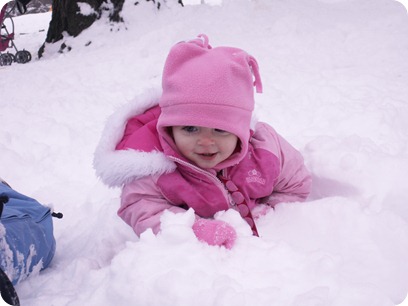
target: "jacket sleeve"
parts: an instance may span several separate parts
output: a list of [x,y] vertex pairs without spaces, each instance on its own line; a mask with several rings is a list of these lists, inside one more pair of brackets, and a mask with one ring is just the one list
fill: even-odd
[[260,202],[270,205],[272,207],[278,203],[283,202],[290,202],[305,201],[309,194],[310,193],[312,180],[309,172],[304,163],[304,159],[298,150],[297,150],[271,127],[265,123],[263,128],[265,128],[269,132],[273,139],[269,148],[278,158],[280,162],[280,173],[274,185],[273,192],[270,196]]
[[129,225],[130,225],[138,236],[150,227],[156,235],[160,229],[160,217],[165,210],[169,210],[176,213],[179,212],[185,212],[185,209],[171,204],[164,198],[156,184],[157,177],[153,176],[147,176],[124,185],[121,196],[121,206],[117,214]]

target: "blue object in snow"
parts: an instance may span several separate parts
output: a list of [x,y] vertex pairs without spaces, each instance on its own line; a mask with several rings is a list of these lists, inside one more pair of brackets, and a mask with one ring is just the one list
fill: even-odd
[[[0,182],[0,221],[0,267],[7,275],[14,285],[26,278],[33,272],[37,272],[48,267],[55,253],[56,244],[53,232],[52,213],[48,207],[42,205],[34,199],[17,192],[4,183]],[[4,210],[1,212],[1,205]]]

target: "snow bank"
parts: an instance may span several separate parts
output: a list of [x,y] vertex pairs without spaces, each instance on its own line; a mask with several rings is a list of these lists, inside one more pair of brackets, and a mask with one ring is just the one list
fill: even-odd
[[[406,193],[408,114],[408,14],[399,2],[384,0],[367,0],[330,1],[224,0],[222,6],[171,6],[156,13],[151,3],[125,1],[124,25],[111,24],[103,18],[75,39],[66,36],[65,41],[73,50],[60,54],[57,47],[47,46],[44,58],[24,65],[1,68],[0,162],[1,175],[16,189],[64,212],[64,220],[54,220],[57,252],[51,267],[19,284],[17,290],[23,305],[205,305],[262,305],[386,306],[401,303],[408,291],[408,197]],[[212,45],[230,45],[243,48],[255,56],[259,62],[265,93],[258,96],[257,113],[261,120],[267,121],[302,152],[314,178],[313,192],[307,203],[283,203],[258,220],[261,238],[251,237],[248,228],[234,211],[223,212],[217,217],[232,223],[239,232],[238,244],[231,250],[208,246],[197,241],[191,231],[191,211],[181,215],[163,215],[163,231],[157,237],[148,231],[139,238],[115,215],[119,205],[119,190],[106,188],[96,179],[92,165],[93,154],[107,117],[116,109],[152,87],[159,87],[162,67],[169,48],[178,41],[193,37],[206,32]],[[16,44],[34,53],[43,43],[50,13],[16,17]]]

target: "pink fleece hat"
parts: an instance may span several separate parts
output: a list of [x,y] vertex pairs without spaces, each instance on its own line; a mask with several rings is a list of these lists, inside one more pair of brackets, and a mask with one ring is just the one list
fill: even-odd
[[199,35],[197,39],[176,44],[170,51],[164,67],[162,82],[163,92],[159,103],[162,111],[157,124],[159,133],[166,138],[166,127],[175,126],[200,126],[221,129],[234,134],[240,139],[241,150],[245,155],[250,135],[250,125],[254,104],[254,85],[258,93],[262,91],[262,85],[258,69],[257,60],[241,49],[230,47],[220,47],[212,48],[209,44],[207,35]]

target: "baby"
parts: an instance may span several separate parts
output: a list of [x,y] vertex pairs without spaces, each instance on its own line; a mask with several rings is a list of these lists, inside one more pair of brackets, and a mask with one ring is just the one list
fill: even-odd
[[304,164],[302,156],[268,124],[262,122],[252,123],[252,115],[254,107],[254,85],[258,93],[263,91],[257,61],[243,50],[231,47],[210,47],[207,36],[201,35],[196,39],[176,44],[170,51],[165,64],[162,80],[162,93],[158,97],[147,94],[112,116],[109,120],[95,154],[94,165],[98,176],[109,186],[122,186],[121,205],[118,215],[135,230],[137,236],[150,227],[156,234],[160,229],[160,217],[164,211],[183,212],[192,207],[196,215],[193,230],[198,239],[212,245],[233,247],[236,237],[235,229],[225,222],[212,219],[217,212],[232,208],[237,210],[250,226],[255,236],[259,234],[252,213],[254,208],[261,204],[273,206],[280,202],[304,201],[310,192],[311,178]]

